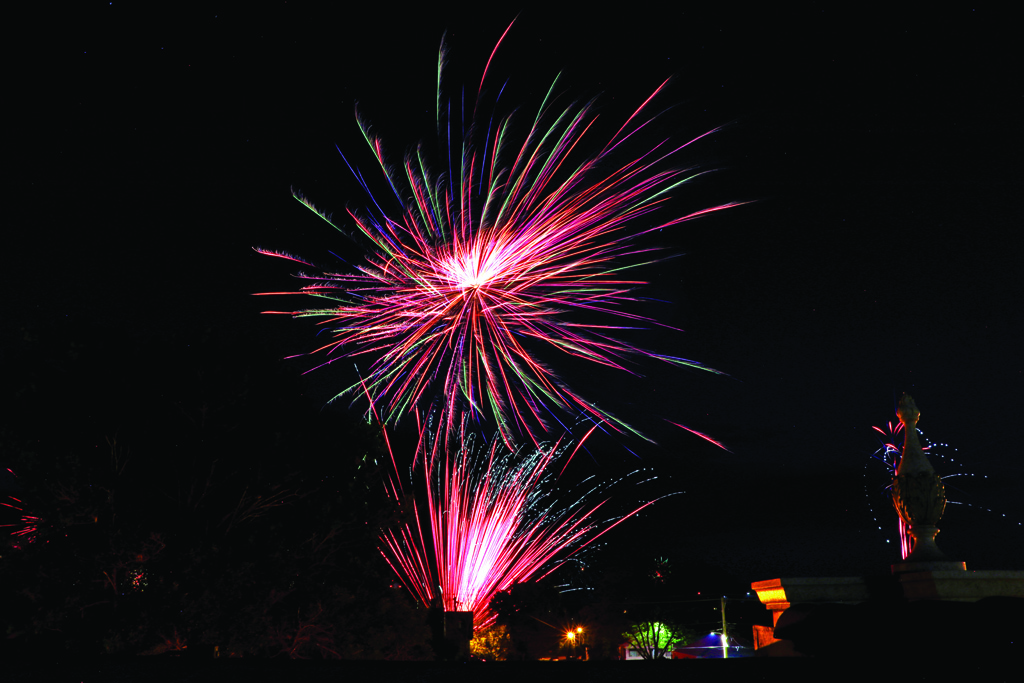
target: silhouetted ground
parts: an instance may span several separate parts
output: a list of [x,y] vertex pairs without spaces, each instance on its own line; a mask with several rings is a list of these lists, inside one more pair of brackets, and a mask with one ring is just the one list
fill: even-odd
[[1007,659],[985,655],[967,657],[960,654],[941,661],[847,658],[825,659],[749,659],[648,662],[405,663],[393,662],[322,662],[248,659],[207,661],[171,660],[154,658],[108,659],[84,663],[16,667],[5,672],[5,680],[30,682],[39,681],[125,682],[146,681],[153,683],[224,681],[268,682],[293,681],[400,681],[404,683],[526,681],[533,683],[563,683],[567,681],[641,681],[655,683],[662,681],[811,681],[832,680],[840,671],[848,681],[863,676],[878,680],[921,681],[962,677],[966,680],[1001,681],[1018,680],[1019,673]]

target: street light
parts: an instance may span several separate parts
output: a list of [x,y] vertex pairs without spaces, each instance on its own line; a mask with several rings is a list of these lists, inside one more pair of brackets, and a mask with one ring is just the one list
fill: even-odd
[[583,634],[583,627],[576,627],[575,630],[571,629],[566,631],[565,636],[567,641],[572,644],[572,656],[577,659],[577,636],[579,636],[579,640],[582,640]]

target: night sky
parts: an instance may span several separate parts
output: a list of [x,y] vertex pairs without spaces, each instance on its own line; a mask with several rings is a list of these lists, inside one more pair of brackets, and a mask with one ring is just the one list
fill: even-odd
[[[174,444],[175,432],[153,416],[256,377],[276,377],[274,403],[290,411],[275,429],[302,424],[303,415],[350,411],[326,402],[353,379],[350,363],[303,375],[316,361],[289,357],[315,348],[314,325],[259,313],[297,302],[251,297],[251,293],[295,288],[287,263],[255,254],[253,246],[284,250],[327,264],[339,249],[356,256],[360,249],[293,200],[292,186],[337,216],[368,201],[335,149],[335,144],[382,195],[385,189],[352,115],[356,101],[395,159],[433,131],[437,46],[447,30],[453,83],[464,83],[470,100],[492,47],[518,13],[492,67],[495,81],[510,81],[505,97],[532,112],[559,71],[567,98],[597,98],[601,122],[622,122],[665,78],[674,77],[659,106],[672,108],[658,123],[679,141],[722,127],[681,157],[681,163],[715,171],[680,191],[669,209],[681,212],[731,200],[750,203],[673,229],[656,238],[671,258],[648,268],[645,313],[682,330],[635,333],[643,345],[701,361],[726,375],[671,370],[643,360],[636,377],[566,362],[561,376],[583,394],[645,430],[659,445],[610,437],[595,440],[578,476],[651,466],[662,478],[659,491],[683,491],[608,536],[606,551],[638,548],[696,560],[747,582],[783,576],[881,574],[896,559],[895,516],[883,497],[884,468],[869,458],[879,445],[871,427],[892,420],[898,395],[911,392],[922,411],[921,429],[957,460],[937,469],[977,475],[950,480],[939,546],[974,569],[1024,568],[1024,471],[1017,437],[1023,384],[1020,259],[1022,120],[1019,25],[1001,10],[960,3],[926,14],[834,10],[829,3],[782,11],[703,8],[659,12],[631,3],[628,10],[583,15],[529,6],[459,13],[362,2],[352,13],[300,2],[139,10],[118,2],[83,4],[69,14],[24,16],[14,23],[26,46],[9,58],[8,205],[2,363],[13,376],[3,432],[61,444],[86,443],[117,432],[144,454],[148,444]],[[731,453],[716,449],[664,421],[680,422],[726,443]],[[396,439],[409,441],[411,425],[402,424]]]

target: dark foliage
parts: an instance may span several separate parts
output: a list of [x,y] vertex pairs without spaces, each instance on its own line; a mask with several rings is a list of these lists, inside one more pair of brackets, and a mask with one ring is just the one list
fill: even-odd
[[[180,365],[160,372],[160,389],[148,404],[117,399],[93,377],[83,376],[78,355],[103,355],[104,349],[68,346],[47,351],[51,359],[18,377],[14,389],[22,405],[9,408],[0,435],[0,461],[6,469],[1,496],[15,496],[24,512],[38,519],[36,532],[20,536],[4,535],[0,568],[0,618],[5,656],[125,654],[372,659],[419,659],[431,657],[425,615],[394,582],[376,547],[377,532],[392,516],[380,482],[381,446],[373,430],[338,411],[304,416],[287,402],[299,402],[296,381],[285,372],[244,370],[242,363],[219,363],[215,334]],[[96,404],[72,425],[47,425],[40,409],[53,386],[84,381],[96,388]],[[40,335],[26,331],[13,346],[16,354],[33,357]],[[111,412],[127,437],[103,437]]]

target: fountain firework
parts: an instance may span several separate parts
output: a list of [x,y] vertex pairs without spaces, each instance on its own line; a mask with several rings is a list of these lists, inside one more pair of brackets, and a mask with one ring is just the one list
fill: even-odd
[[[489,626],[496,616],[488,606],[494,595],[518,582],[543,578],[610,529],[657,501],[649,501],[627,513],[599,521],[597,514],[609,500],[610,489],[618,483],[600,484],[592,477],[561,496],[556,488],[560,476],[580,446],[564,440],[511,451],[497,437],[488,444],[468,433],[463,419],[454,447],[446,448],[438,437],[422,437],[414,473],[423,476],[427,500],[423,510],[412,500],[414,521],[382,533],[382,554],[411,593],[426,606],[442,606],[447,611],[473,611],[476,628]],[[624,478],[639,484],[653,477],[639,469]],[[401,499],[400,488],[392,487],[391,494]],[[552,474],[560,464],[559,477]]]

